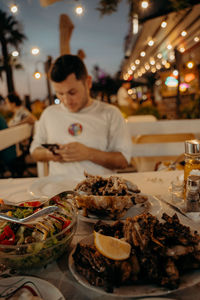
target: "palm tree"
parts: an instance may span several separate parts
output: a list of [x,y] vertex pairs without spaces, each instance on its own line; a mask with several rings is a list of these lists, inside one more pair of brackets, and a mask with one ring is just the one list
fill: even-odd
[[7,13],[0,10],[0,39],[2,60],[2,64],[0,68],[0,73],[2,73],[2,71],[6,71],[7,88],[9,93],[14,91],[13,73],[12,66],[12,61],[11,56],[9,53],[9,46],[13,46],[17,49],[18,49],[20,44],[26,39],[26,37],[23,33],[20,27],[20,23],[11,15],[7,15]]

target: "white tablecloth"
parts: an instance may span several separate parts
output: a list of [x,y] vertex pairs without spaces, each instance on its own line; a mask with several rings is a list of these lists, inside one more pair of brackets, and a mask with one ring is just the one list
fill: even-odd
[[[89,300],[100,299],[122,299],[118,297],[103,296],[98,293],[88,289],[78,283],[71,274],[68,268],[67,255],[64,255],[62,258],[44,268],[35,271],[31,270],[26,274],[40,277],[52,283],[57,287],[58,287],[65,297],[69,300],[84,300],[91,299]],[[154,195],[159,195],[170,201],[169,184],[170,186],[171,181],[176,179],[182,175],[183,171],[176,171],[166,172],[161,172],[129,173],[119,175],[137,184],[143,193]],[[34,178],[28,178],[26,179],[4,179],[0,180],[0,198],[7,199],[11,198],[18,202],[32,198],[27,191],[36,179]],[[166,295],[167,298],[170,298],[182,300],[196,300],[200,299],[200,283],[183,291],[179,291]],[[76,245],[76,243],[84,237],[89,235],[93,230],[93,224],[83,222],[79,220],[77,231],[72,243],[72,247]],[[170,211],[168,207],[163,204],[162,209]]]

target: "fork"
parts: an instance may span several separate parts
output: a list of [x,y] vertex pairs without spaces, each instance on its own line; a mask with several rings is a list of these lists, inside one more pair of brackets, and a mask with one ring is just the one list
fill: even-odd
[[43,217],[44,216],[54,212],[60,209],[58,206],[47,206],[28,216],[24,218],[20,219],[13,217],[5,215],[7,214],[0,213],[0,219],[3,220],[20,224],[32,224],[38,221],[38,219]]

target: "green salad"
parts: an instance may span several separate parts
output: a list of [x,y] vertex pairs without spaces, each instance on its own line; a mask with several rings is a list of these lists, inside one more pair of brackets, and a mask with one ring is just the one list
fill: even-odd
[[76,229],[76,213],[72,204],[67,200],[67,196],[64,192],[50,199],[45,205],[38,201],[26,202],[18,206],[6,205],[2,200],[0,204],[0,211],[6,214],[20,219],[32,214],[45,206],[52,205],[59,206],[59,211],[54,212],[43,218],[33,225],[28,224],[26,225],[22,225],[5,221],[0,221],[0,262],[10,267],[25,269],[32,267],[41,267],[58,258],[68,248]]

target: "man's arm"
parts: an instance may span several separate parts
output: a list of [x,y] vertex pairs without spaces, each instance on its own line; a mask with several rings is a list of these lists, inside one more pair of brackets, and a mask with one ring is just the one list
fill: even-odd
[[37,147],[32,153],[33,154],[31,154],[34,160],[37,161],[44,161],[42,162],[48,161],[46,162],[51,161],[63,161],[61,156],[59,155],[55,155],[49,150],[45,148],[41,147]]
[[121,152],[107,152],[103,151],[93,148],[88,147],[83,144],[77,142],[73,142],[73,143],[66,144],[64,145],[60,145],[60,149],[54,151],[57,153],[61,156],[64,162],[72,162],[88,160],[94,163],[110,169],[122,168],[126,168],[128,165],[128,163],[124,156],[123,156]]
[[55,150],[56,156],[49,150],[42,147],[38,147],[33,151],[32,155],[35,161],[47,161],[68,162],[72,162],[88,160],[94,163],[110,169],[122,168],[122,169],[127,167],[128,163],[124,156],[119,152],[107,152],[88,147],[82,144],[77,142],[67,144],[63,145],[59,145],[60,148]]

